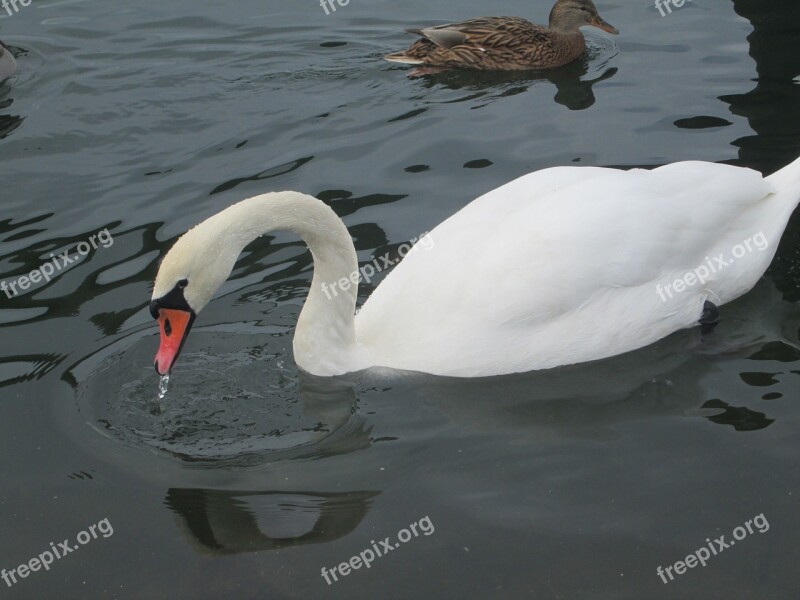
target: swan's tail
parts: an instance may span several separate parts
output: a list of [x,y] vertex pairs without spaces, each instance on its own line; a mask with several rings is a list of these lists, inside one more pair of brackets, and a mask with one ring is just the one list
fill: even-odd
[[777,192],[783,194],[787,193],[791,194],[796,204],[800,203],[800,157],[798,159],[765,179],[774,186]]
[[800,202],[800,157],[797,160],[764,179],[772,188],[772,192],[760,204],[760,212],[765,226],[763,232],[768,239],[775,242],[773,252],[777,247],[780,240],[792,215]]

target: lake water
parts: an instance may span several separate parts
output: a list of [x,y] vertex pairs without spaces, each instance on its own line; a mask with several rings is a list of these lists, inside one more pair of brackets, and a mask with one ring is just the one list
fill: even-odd
[[[105,243],[17,297],[0,296],[0,408],[2,468],[0,569],[14,569],[65,541],[77,549],[1,589],[7,598],[279,598],[796,599],[798,592],[800,404],[800,221],[792,219],[770,271],[751,293],[722,309],[722,322],[710,338],[687,330],[637,352],[592,364],[517,376],[468,381],[374,373],[328,380],[301,375],[291,355],[292,332],[313,272],[304,244],[286,233],[266,236],[248,247],[219,295],[201,314],[173,376],[163,415],[147,409],[159,384],[152,366],[158,335],[147,306],[159,258],[184,230],[233,202],[265,191],[295,189],[323,198],[345,220],[364,263],[431,228],[482,193],[527,172],[556,165],[653,166],[689,158],[725,162],[772,172],[800,155],[800,4],[784,1],[689,2],[663,18],[651,1],[599,2],[600,13],[622,33],[614,38],[590,29],[587,59],[550,75],[449,73],[410,81],[407,68],[380,59],[412,41],[402,29],[494,13],[546,20],[550,3],[509,0],[505,3],[352,0],[328,15],[316,1],[35,2],[0,20],[0,36],[18,55],[20,74],[0,88],[1,274],[11,281],[107,229]],[[761,527],[666,585],[657,573],[724,535],[728,542],[759,514]],[[387,539],[398,548],[328,584],[322,574]],[[492,298],[492,281],[474,281]]]

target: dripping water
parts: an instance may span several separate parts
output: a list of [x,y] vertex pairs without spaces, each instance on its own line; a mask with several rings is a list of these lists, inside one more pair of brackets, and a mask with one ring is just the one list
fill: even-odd
[[168,373],[161,376],[159,382],[157,394],[155,401],[148,403],[150,412],[155,415],[162,414],[163,410],[163,402],[167,394],[170,377]]

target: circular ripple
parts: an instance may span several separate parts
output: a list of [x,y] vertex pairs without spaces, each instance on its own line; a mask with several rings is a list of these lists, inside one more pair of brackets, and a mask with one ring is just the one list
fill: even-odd
[[97,430],[124,443],[153,448],[186,461],[213,461],[251,457],[309,449],[345,430],[357,428],[355,413],[355,393],[352,385],[328,378],[315,378],[299,372],[280,350],[274,336],[195,331],[190,342],[192,348],[202,348],[206,342],[215,351],[191,350],[182,355],[172,375],[169,390],[158,411],[154,410],[158,378],[151,365],[157,339],[149,335],[131,344],[116,344],[86,359],[83,371],[86,375],[77,387],[78,408],[85,420]]

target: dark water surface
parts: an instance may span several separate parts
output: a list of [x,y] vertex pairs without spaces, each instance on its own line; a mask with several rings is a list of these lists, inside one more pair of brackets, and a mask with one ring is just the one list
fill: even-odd
[[[159,256],[189,227],[235,201],[271,190],[296,189],[322,197],[347,222],[363,262],[427,230],[485,191],[532,170],[558,165],[650,166],[688,159],[723,161],[771,172],[800,155],[800,8],[796,1],[694,1],[662,18],[651,2],[600,2],[601,13],[623,33],[618,39],[591,30],[588,59],[549,76],[452,73],[409,81],[406,68],[379,59],[411,41],[402,28],[493,13],[545,20],[550,3],[510,0],[503,4],[353,0],[329,15],[315,2],[105,2],[38,0],[0,21],[0,36],[16,52],[21,72],[0,90],[0,155],[2,179],[0,274],[11,281],[107,228],[114,243],[103,245],[21,296],[0,298],[0,450],[2,461],[0,568],[10,570],[98,523],[99,537],[1,592],[8,598],[439,598],[786,599],[799,597],[800,221],[793,219],[769,273],[750,294],[723,309],[723,322],[709,340],[689,330],[628,356],[548,372],[472,381],[372,373],[324,381],[299,374],[290,351],[293,330],[313,269],[303,244],[286,234],[269,235],[249,246],[217,299],[203,311],[176,370],[163,415],[146,410],[158,383],[151,364],[158,338],[146,307]],[[665,586],[655,569],[666,567],[762,513],[770,530],[753,533]],[[432,528],[329,586],[320,574],[427,516]],[[492,281],[476,281],[492,299]]]

